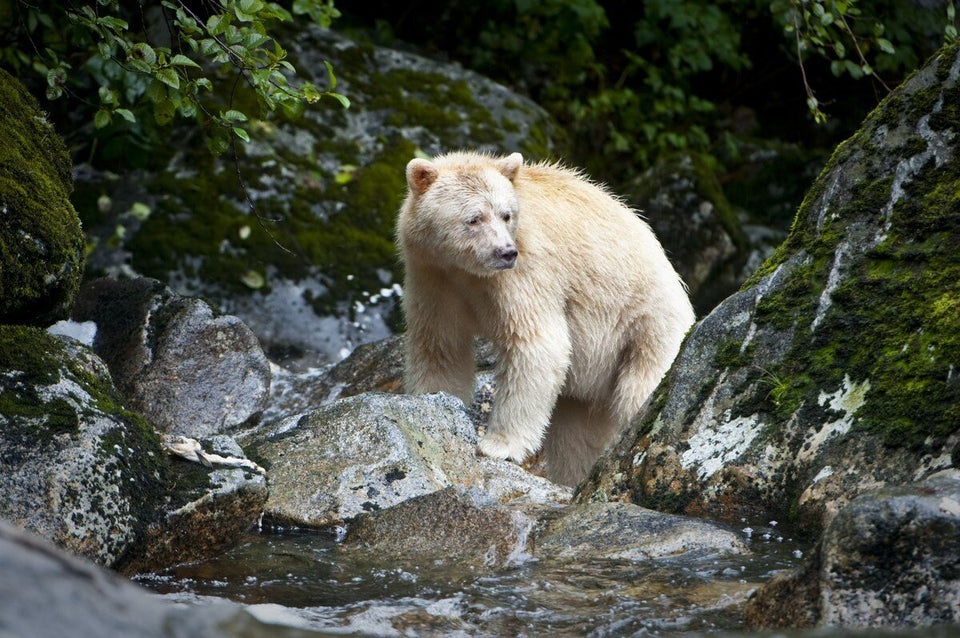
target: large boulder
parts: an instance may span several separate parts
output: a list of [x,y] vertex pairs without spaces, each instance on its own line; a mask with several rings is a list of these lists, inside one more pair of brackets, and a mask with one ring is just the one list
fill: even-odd
[[302,637],[323,634],[300,629],[289,629],[258,621],[240,605],[223,600],[206,600],[202,605],[175,603],[134,585],[113,573],[77,558],[0,519],[0,613],[4,636],[97,636],[101,638],[126,638],[130,636],[145,638],[198,635],[214,638],[237,636]]
[[960,623],[960,471],[948,470],[920,483],[879,489],[858,496],[831,521],[808,561],[800,568],[778,575],[750,600],[746,613],[747,623],[756,628],[823,626],[869,627],[910,627]]
[[84,265],[85,241],[78,215],[70,201],[72,187],[71,162],[65,145],[45,118],[37,103],[19,81],[0,68],[0,174],[0,313],[0,323],[40,325],[45,326],[65,317],[80,283]]
[[93,322],[96,326],[93,348],[107,363],[126,406],[143,414],[152,424],[163,432],[200,438],[226,432],[259,416],[268,401],[271,377],[269,364],[253,332],[235,316],[216,316],[203,300],[179,297],[159,281],[145,278],[131,279],[102,278],[84,284],[71,317],[79,322]]
[[667,511],[732,518],[763,516],[793,523],[809,534],[820,530],[846,502],[868,489],[916,480],[957,464],[960,442],[960,250],[960,44],[947,47],[878,106],[857,134],[838,148],[800,208],[788,239],[739,292],[722,303],[691,332],[670,374],[617,445],[598,463],[576,500],[624,500]]
[[270,478],[270,495],[265,508],[266,520],[274,524],[325,528],[340,525],[363,513],[380,510],[455,485],[482,488],[497,500],[508,501],[527,499],[541,504],[568,501],[570,491],[504,462],[476,456],[476,429],[461,401],[444,393],[417,396],[368,393],[338,400],[305,414],[293,416],[255,432],[241,441],[251,458],[267,468]]
[[82,344],[50,335],[39,328],[0,326],[0,506],[0,516],[49,540],[70,551],[103,565],[113,565],[134,547],[146,521],[153,520],[162,503],[168,463],[157,434],[141,417],[122,409],[105,365]]
[[77,207],[98,244],[90,258],[90,269],[97,274],[133,271],[162,280],[178,293],[210,299],[222,311],[241,317],[261,339],[272,360],[336,361],[357,344],[388,336],[399,271],[393,243],[394,220],[405,192],[404,164],[416,155],[467,147],[523,152],[530,160],[550,156],[560,129],[540,107],[504,87],[455,65],[435,62],[413,54],[375,46],[311,26],[292,33],[287,41],[290,61],[301,70],[303,79],[326,87],[329,60],[338,76],[337,90],[350,97],[351,107],[345,111],[335,100],[323,100],[298,119],[256,122],[253,142],[239,148],[239,157],[214,158],[196,139],[198,131],[191,128],[171,137],[175,152],[154,171],[130,169],[111,176],[85,167],[78,179]]
[[[209,468],[179,460],[171,462],[158,433],[143,417],[124,408],[106,365],[84,344],[31,327],[0,326],[0,516],[96,563],[128,571],[158,568],[178,562],[209,557],[231,546],[256,525],[267,496],[264,477],[244,469]],[[232,456],[243,455],[235,442],[214,440],[208,449]]]

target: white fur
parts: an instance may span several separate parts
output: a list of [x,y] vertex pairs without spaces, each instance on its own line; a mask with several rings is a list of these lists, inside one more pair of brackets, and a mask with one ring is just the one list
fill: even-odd
[[432,160],[414,159],[407,166],[409,193],[398,218],[397,239],[406,268],[404,304],[408,330],[405,384],[410,393],[448,391],[469,403],[474,385],[473,338],[479,336],[490,338],[498,352],[496,395],[487,432],[478,444],[482,454],[521,461],[543,446],[549,477],[558,482],[576,485],[620,428],[636,414],[669,367],[695,317],[684,286],[648,225],[604,190],[575,172],[557,165],[523,165],[519,153],[501,159],[463,151]]

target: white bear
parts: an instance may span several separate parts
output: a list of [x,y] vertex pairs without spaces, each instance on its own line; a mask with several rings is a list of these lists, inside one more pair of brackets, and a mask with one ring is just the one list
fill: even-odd
[[405,390],[412,393],[449,392],[469,404],[474,391],[474,337],[490,338],[499,357],[495,370],[496,392],[487,430],[477,446],[487,456],[520,462],[542,447],[548,477],[562,484],[577,485],[615,434],[636,414],[669,368],[695,316],[684,285],[648,225],[604,189],[573,170],[550,164],[525,165],[519,152],[503,158],[460,151],[433,159],[412,159],[405,168],[409,191],[397,220],[397,242],[405,268],[403,306],[407,324]]

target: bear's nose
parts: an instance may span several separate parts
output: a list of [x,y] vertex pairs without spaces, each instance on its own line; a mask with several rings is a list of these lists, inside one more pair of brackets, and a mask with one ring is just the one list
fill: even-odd
[[513,245],[508,247],[500,248],[496,251],[497,257],[506,262],[513,262],[517,258],[518,254],[517,250]]

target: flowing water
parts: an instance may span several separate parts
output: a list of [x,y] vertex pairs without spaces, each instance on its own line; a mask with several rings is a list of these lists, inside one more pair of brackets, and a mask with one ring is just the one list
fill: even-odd
[[740,557],[688,556],[638,562],[610,561],[563,563],[533,559],[499,569],[480,569],[439,561],[429,564],[388,562],[366,551],[345,549],[329,536],[304,532],[262,533],[250,536],[237,548],[217,558],[136,577],[139,583],[178,600],[193,601],[218,596],[242,603],[263,622],[325,633],[355,633],[382,636],[557,636],[678,636],[741,630],[739,608],[753,590],[778,571],[797,565],[804,548],[771,527],[743,533],[753,552]]

